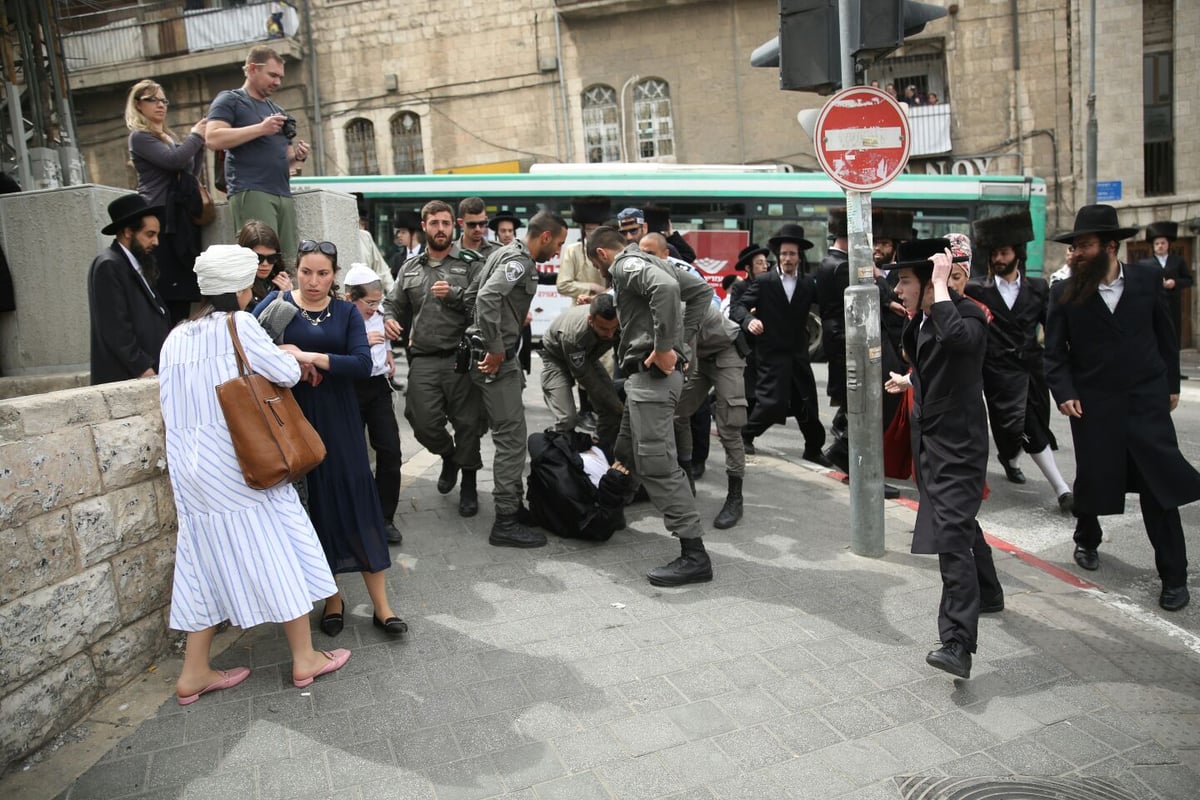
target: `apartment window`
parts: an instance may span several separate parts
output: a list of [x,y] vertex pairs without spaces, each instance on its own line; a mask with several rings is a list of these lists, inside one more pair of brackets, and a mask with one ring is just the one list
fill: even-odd
[[379,174],[379,167],[377,157],[373,122],[364,118],[355,118],[346,124],[345,131],[348,168],[351,175],[370,175]]
[[1160,195],[1173,194],[1175,190],[1174,130],[1173,119],[1173,52],[1145,53],[1143,60],[1144,98],[1144,183],[1146,195]]
[[423,152],[423,145],[419,117],[411,112],[399,112],[391,118],[390,124],[393,154],[393,174],[424,174],[425,170]]
[[616,162],[621,161],[619,110],[616,93],[612,87],[605,85],[593,85],[583,93],[582,102],[583,127],[587,159],[588,163]]
[[669,85],[663,80],[651,78],[636,84],[634,88],[634,114],[638,155],[640,160],[654,160],[665,157],[675,157],[673,125]]

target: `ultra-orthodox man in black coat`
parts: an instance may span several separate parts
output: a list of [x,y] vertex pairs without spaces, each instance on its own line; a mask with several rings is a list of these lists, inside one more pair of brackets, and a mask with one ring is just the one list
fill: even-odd
[[[1069,415],[1075,451],[1076,562],[1086,570],[1098,567],[1097,548],[1103,535],[1097,517],[1124,513],[1126,492],[1139,492],[1143,517],[1164,591],[1159,603],[1171,611],[1187,605],[1186,552],[1178,507],[1200,499],[1200,475],[1181,454],[1170,414],[1180,388],[1177,335],[1171,323],[1159,269],[1141,264],[1121,264],[1116,258],[1116,245],[1137,229],[1118,227],[1116,211],[1108,206],[1085,206],[1078,214],[1075,231],[1055,238],[1076,245],[1071,259],[1072,277],[1051,287],[1046,333],[1047,380],[1056,402]],[[1107,252],[1101,271],[1116,267],[1115,280],[1087,289],[1083,280],[1091,256],[1097,265]],[[1118,287],[1121,291],[1113,309],[1104,300]]]
[[[1166,221],[1149,224],[1146,229],[1145,240],[1151,244],[1155,252],[1138,262],[1160,270],[1164,286],[1169,314],[1177,333],[1181,334],[1182,312],[1182,289],[1192,287],[1194,283],[1193,274],[1190,267],[1183,257],[1168,250],[1177,238],[1178,226],[1175,222]],[[1162,244],[1157,243],[1159,239],[1165,240]]]

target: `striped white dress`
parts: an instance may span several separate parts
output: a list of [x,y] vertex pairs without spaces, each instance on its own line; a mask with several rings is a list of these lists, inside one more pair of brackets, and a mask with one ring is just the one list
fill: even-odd
[[[199,631],[228,619],[243,629],[265,622],[285,622],[311,613],[313,602],[338,591],[317,535],[292,486],[287,484],[267,490],[254,490],[245,484],[214,387],[236,375],[236,360],[224,313],[217,313],[176,327],[167,338],[160,355],[160,399],[166,431],[167,460],[179,521],[170,620],[172,630]],[[237,312],[235,318],[240,340],[253,370],[279,385],[292,386],[299,380],[300,370],[294,358],[278,349],[250,313]]]

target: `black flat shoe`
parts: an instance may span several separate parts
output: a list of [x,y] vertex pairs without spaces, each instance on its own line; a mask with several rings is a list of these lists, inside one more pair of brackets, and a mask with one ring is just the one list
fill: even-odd
[[1001,460],[1000,462],[1005,473],[1007,480],[1015,484],[1026,484],[1026,478],[1023,472],[1020,468],[1005,461]]
[[1074,502],[1073,493],[1069,491],[1064,493],[1057,498],[1057,502],[1060,510],[1063,514],[1071,514],[1074,507]]
[[926,658],[927,664],[960,678],[969,679],[972,663],[972,657],[962,644],[956,641],[952,641],[942,645],[939,649],[930,652]]
[[986,600],[981,600],[979,611],[981,614],[988,613],[997,613],[1003,611],[1005,607],[1004,598],[1002,594],[994,598]]
[[387,522],[385,525],[385,531],[388,544],[402,544],[403,540],[403,536],[393,523]]
[[834,464],[820,449],[812,452],[805,451],[802,455],[802,459],[818,465],[825,468],[835,468]]
[[1089,548],[1077,545],[1074,550],[1073,557],[1078,566],[1089,571],[1094,571],[1098,569],[1099,565],[1098,553],[1096,548]]
[[884,483],[884,499],[899,499],[902,493],[898,487]]
[[1171,588],[1164,587],[1160,595],[1159,604],[1164,610],[1171,611],[1176,611],[1180,610],[1188,605],[1190,601],[1190,597],[1187,585]]
[[393,636],[401,636],[408,631],[408,627],[407,623],[397,616],[393,616],[382,622],[374,613],[373,615],[373,625],[383,630]]
[[[335,613],[326,613],[324,610],[319,626],[321,631],[328,636],[335,637],[342,632],[344,625],[344,600],[342,611]],[[326,609],[328,604],[326,602]]]

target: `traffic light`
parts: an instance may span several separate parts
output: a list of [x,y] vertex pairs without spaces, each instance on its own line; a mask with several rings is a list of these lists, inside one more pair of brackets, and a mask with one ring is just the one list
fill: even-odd
[[[781,89],[829,94],[842,87],[838,0],[780,0],[779,36],[768,41],[754,50],[751,56],[752,67],[779,67]],[[908,0],[843,0],[849,3],[850,50],[858,66],[866,66],[902,45],[905,37],[921,32],[926,23],[946,15],[946,10],[939,6]]]

